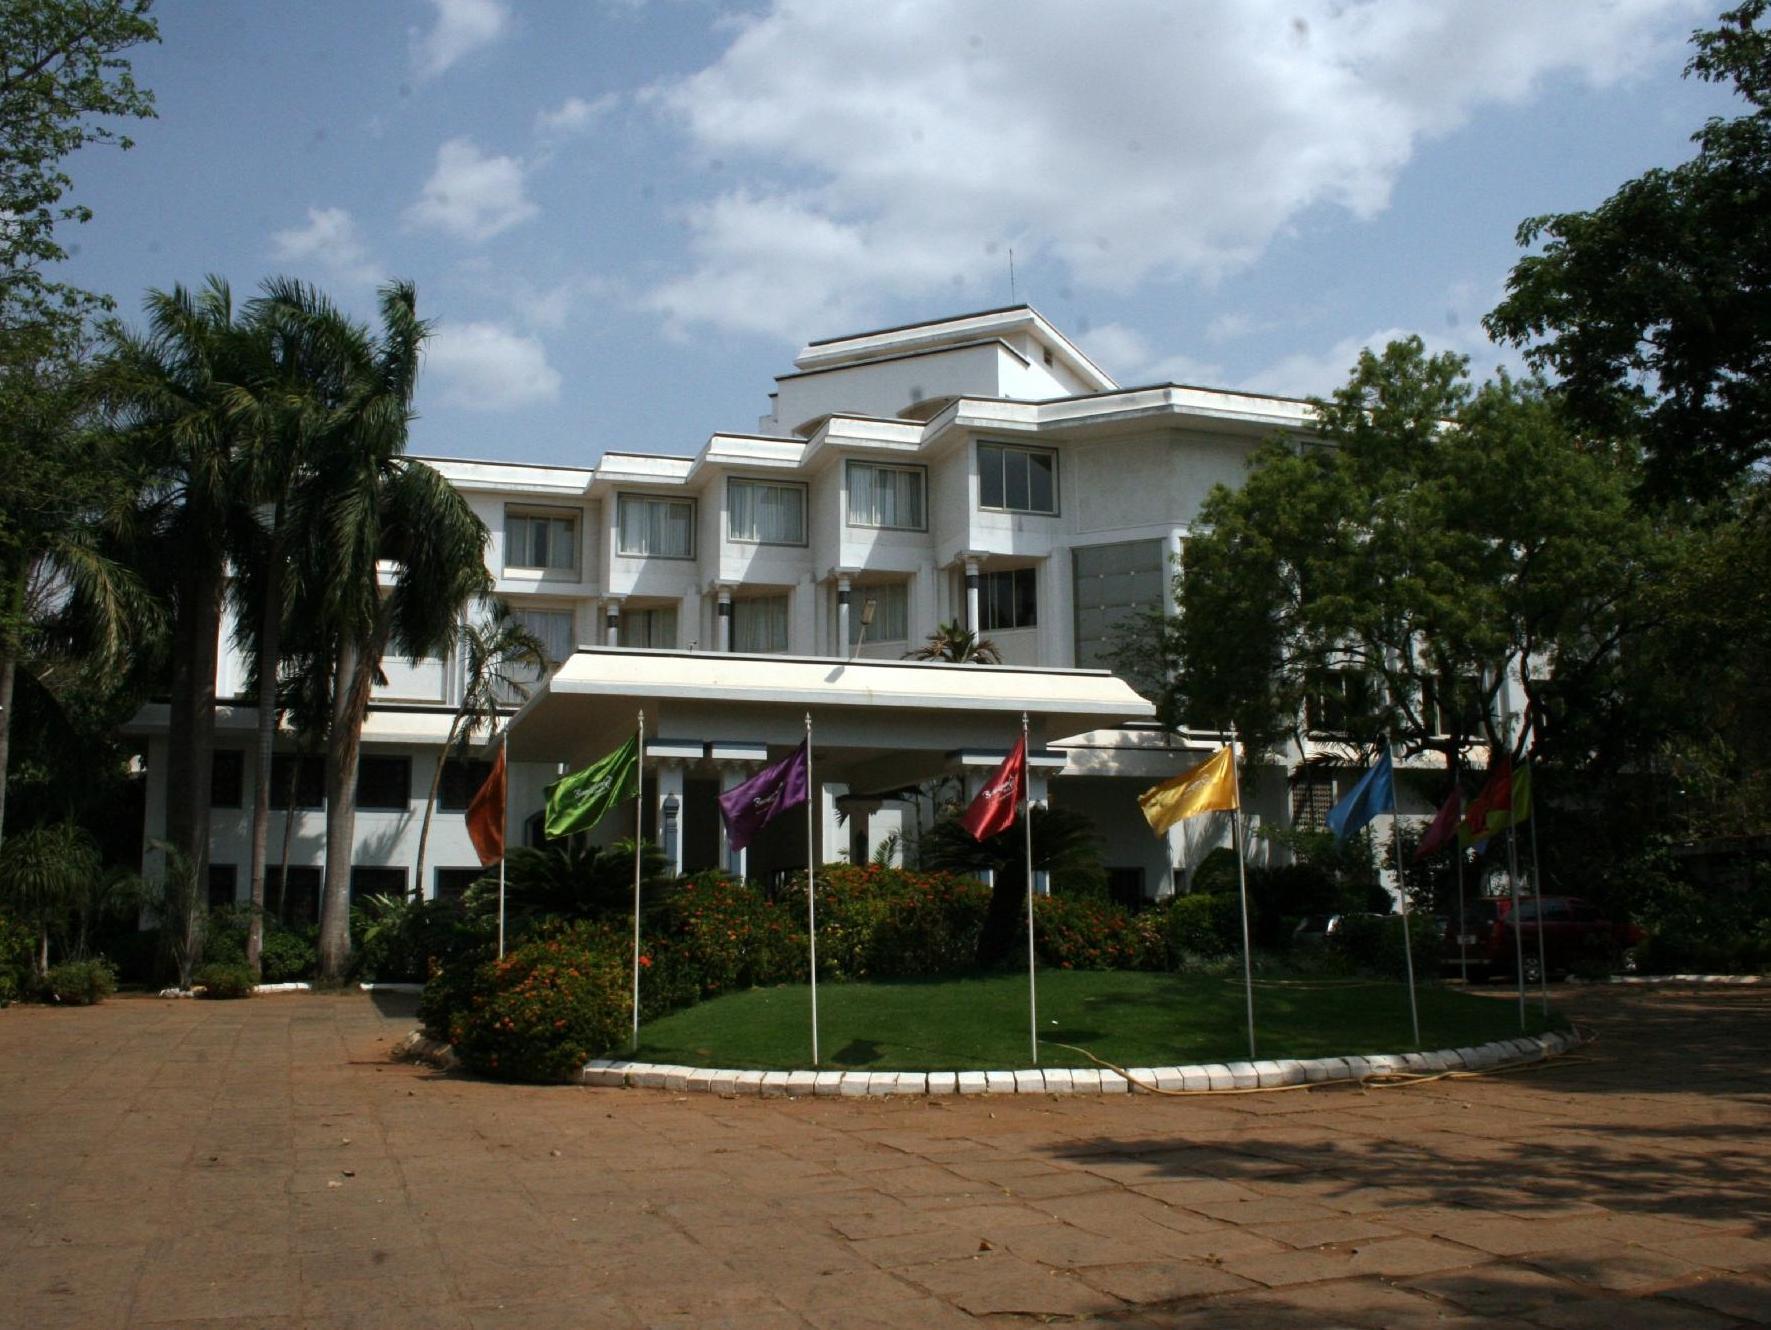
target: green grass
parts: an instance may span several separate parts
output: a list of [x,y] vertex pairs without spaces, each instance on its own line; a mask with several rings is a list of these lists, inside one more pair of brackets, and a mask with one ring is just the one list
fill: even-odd
[[[1011,1069],[1030,1065],[1026,977],[1006,975],[819,986],[821,1064],[827,1067],[881,1070]],[[1087,1065],[1085,1057],[1053,1045],[1071,1044],[1119,1066],[1181,1065],[1247,1059],[1241,977],[1115,972],[1053,971],[1039,976],[1039,1020],[1043,1065]],[[1330,980],[1256,981],[1255,1004],[1259,1057],[1308,1057],[1408,1051],[1412,1042],[1405,986],[1379,982]],[[643,1025],[638,1060],[740,1069],[810,1066],[809,990],[798,984],[725,995]],[[1419,989],[1423,1048],[1461,1047],[1520,1034],[1516,1006],[1501,995],[1475,996],[1434,985]],[[1534,1002],[1529,1009],[1532,1033],[1563,1024],[1553,1016],[1545,1023]]]

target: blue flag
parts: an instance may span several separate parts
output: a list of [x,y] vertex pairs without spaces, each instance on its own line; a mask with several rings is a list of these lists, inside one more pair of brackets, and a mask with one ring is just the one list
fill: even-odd
[[1354,788],[1335,805],[1327,815],[1326,824],[1338,843],[1367,824],[1379,813],[1395,811],[1396,804],[1390,751],[1387,746],[1382,756],[1364,775]]

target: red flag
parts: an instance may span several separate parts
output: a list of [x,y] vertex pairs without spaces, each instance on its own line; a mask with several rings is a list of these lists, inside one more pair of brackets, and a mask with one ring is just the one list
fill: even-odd
[[1460,830],[1460,838],[1466,843],[1486,840],[1490,834],[1489,817],[1492,812],[1510,816],[1512,800],[1512,766],[1510,757],[1503,756],[1493,767],[1486,783],[1469,805]]
[[1419,862],[1434,854],[1452,842],[1455,836],[1462,807],[1462,789],[1455,784],[1452,791],[1428,827],[1415,852],[1414,861]]
[[505,745],[501,743],[490,773],[470,802],[466,816],[467,830],[483,867],[496,863],[504,857],[507,790],[507,775]]
[[1012,827],[1015,821],[1016,805],[1024,796],[1026,784],[1026,763],[1025,740],[1024,735],[993,775],[984,785],[961,819],[961,824],[977,840],[982,841]]

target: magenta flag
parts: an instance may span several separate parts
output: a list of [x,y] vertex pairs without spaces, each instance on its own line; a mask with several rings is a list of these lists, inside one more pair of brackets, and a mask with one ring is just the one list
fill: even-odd
[[732,850],[744,850],[762,829],[777,816],[808,801],[808,741],[803,742],[789,756],[759,772],[744,783],[720,795],[718,800]]

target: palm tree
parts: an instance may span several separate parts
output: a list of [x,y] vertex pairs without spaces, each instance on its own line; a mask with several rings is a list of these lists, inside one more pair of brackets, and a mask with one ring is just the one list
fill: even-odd
[[905,659],[962,663],[1001,664],[1000,650],[992,640],[978,636],[956,620],[939,624],[923,645],[905,654]]
[[414,894],[422,898],[425,856],[435,804],[446,760],[464,755],[480,732],[489,732],[498,722],[501,702],[514,699],[519,704],[528,698],[527,679],[538,677],[547,665],[544,644],[515,617],[506,601],[491,600],[485,619],[463,625],[456,639],[463,658],[463,692],[433,774],[421,826],[414,875]]
[[[333,682],[327,719],[326,851],[319,945],[322,976],[340,978],[349,955],[349,883],[354,836],[354,795],[362,728],[384,656],[390,649],[418,659],[450,642],[463,606],[492,589],[483,559],[489,532],[456,490],[432,468],[403,456],[425,325],[416,315],[413,285],[394,282],[381,290],[379,335],[353,324],[341,345],[340,403],[314,435],[312,465],[291,496],[291,519],[305,535],[297,552],[295,604],[306,602],[307,652],[327,657]],[[392,565],[392,579],[383,581],[382,564]]]
[[0,851],[0,900],[38,928],[38,947],[32,963],[39,980],[48,971],[50,934],[65,924],[68,914],[102,871],[99,849],[89,833],[71,821],[36,827],[15,836]]

